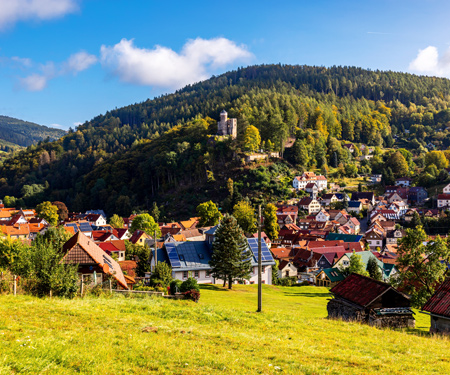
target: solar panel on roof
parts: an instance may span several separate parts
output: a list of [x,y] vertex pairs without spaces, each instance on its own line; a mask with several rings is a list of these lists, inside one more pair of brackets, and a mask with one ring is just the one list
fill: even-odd
[[174,244],[171,244],[167,243],[166,245],[166,249],[168,254],[169,260],[171,264],[172,268],[181,267],[181,264]]

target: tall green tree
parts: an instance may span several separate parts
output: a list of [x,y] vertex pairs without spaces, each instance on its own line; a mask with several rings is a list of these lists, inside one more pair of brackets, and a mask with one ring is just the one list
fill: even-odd
[[446,273],[450,260],[450,250],[448,242],[438,237],[430,241],[422,227],[419,226],[414,229],[407,229],[404,237],[398,241],[398,251],[397,266],[399,270],[397,284],[403,288],[411,297],[412,304],[416,307],[421,307],[433,294],[436,286],[440,284],[445,278]]
[[233,216],[226,214],[221,221],[215,233],[215,238],[212,247],[212,255],[209,263],[212,269],[212,277],[224,280],[224,287],[228,280],[228,288],[231,289],[233,281],[247,279],[250,277],[251,263],[251,258],[252,254],[248,247],[247,241],[243,233],[236,220]]
[[152,216],[147,213],[143,214],[137,215],[133,220],[130,229],[133,234],[136,230],[140,230],[145,232],[152,237],[154,236],[155,230],[157,238],[161,237],[161,231],[158,225],[155,221]]
[[272,241],[278,238],[278,234],[280,229],[278,222],[277,214],[276,216],[277,209],[275,205],[271,203],[270,203],[265,206],[265,207],[263,211],[264,227],[264,231],[267,235]]
[[218,224],[222,216],[217,207],[215,203],[210,201],[199,204],[196,209],[199,219],[199,227],[210,226],[214,226]]
[[152,209],[150,213],[151,215],[157,223],[159,221],[160,215],[161,213],[156,202],[153,202]]
[[257,221],[255,215],[255,211],[249,202],[244,200],[237,203],[233,208],[233,215],[236,219],[238,224],[242,229],[246,233],[254,233],[256,230]]
[[56,226],[58,223],[58,208],[50,202],[46,201],[39,204],[36,207],[36,212],[38,217],[45,220],[52,226]]
[[381,281],[382,281],[382,274],[377,261],[375,257],[370,257],[370,258],[367,264],[367,270],[369,274],[370,277],[376,280]]

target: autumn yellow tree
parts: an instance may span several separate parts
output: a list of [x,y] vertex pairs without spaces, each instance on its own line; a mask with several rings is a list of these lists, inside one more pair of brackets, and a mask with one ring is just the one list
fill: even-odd
[[261,143],[261,139],[259,131],[255,126],[249,125],[246,130],[244,136],[244,145],[245,149],[254,152],[254,151],[258,150]]

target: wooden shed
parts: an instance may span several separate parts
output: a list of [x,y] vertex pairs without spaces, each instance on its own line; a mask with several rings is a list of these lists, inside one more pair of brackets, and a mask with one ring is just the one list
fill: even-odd
[[450,334],[450,279],[446,279],[438,288],[434,294],[426,303],[422,308],[422,310],[430,314],[431,319],[430,330],[431,333],[437,333]]
[[117,262],[97,245],[93,240],[85,235],[79,230],[75,235],[66,242],[63,247],[65,254],[61,262],[68,264],[77,264],[80,277],[83,280],[89,279],[94,280],[94,284],[102,283],[106,277],[111,276],[117,283],[118,288],[129,289],[121,268]]
[[334,297],[329,302],[327,306],[328,314],[328,318],[338,318],[349,321],[356,321],[379,327],[404,328],[415,328],[415,321],[412,310],[409,297],[385,283],[357,274],[353,273],[330,290]]

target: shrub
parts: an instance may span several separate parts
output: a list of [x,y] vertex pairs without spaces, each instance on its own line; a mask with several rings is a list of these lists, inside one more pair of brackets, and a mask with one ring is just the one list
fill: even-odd
[[180,287],[180,292],[184,293],[193,289],[199,292],[199,287],[196,279],[190,277],[182,283]]
[[170,292],[173,296],[177,291],[180,291],[181,284],[182,284],[181,280],[175,279],[171,281],[170,286]]
[[297,283],[297,278],[295,277],[284,277],[279,279],[279,285],[284,286],[289,286],[296,285]]
[[184,294],[186,298],[193,300],[194,302],[198,302],[198,301],[200,297],[200,292],[198,290],[192,289],[182,293]]

